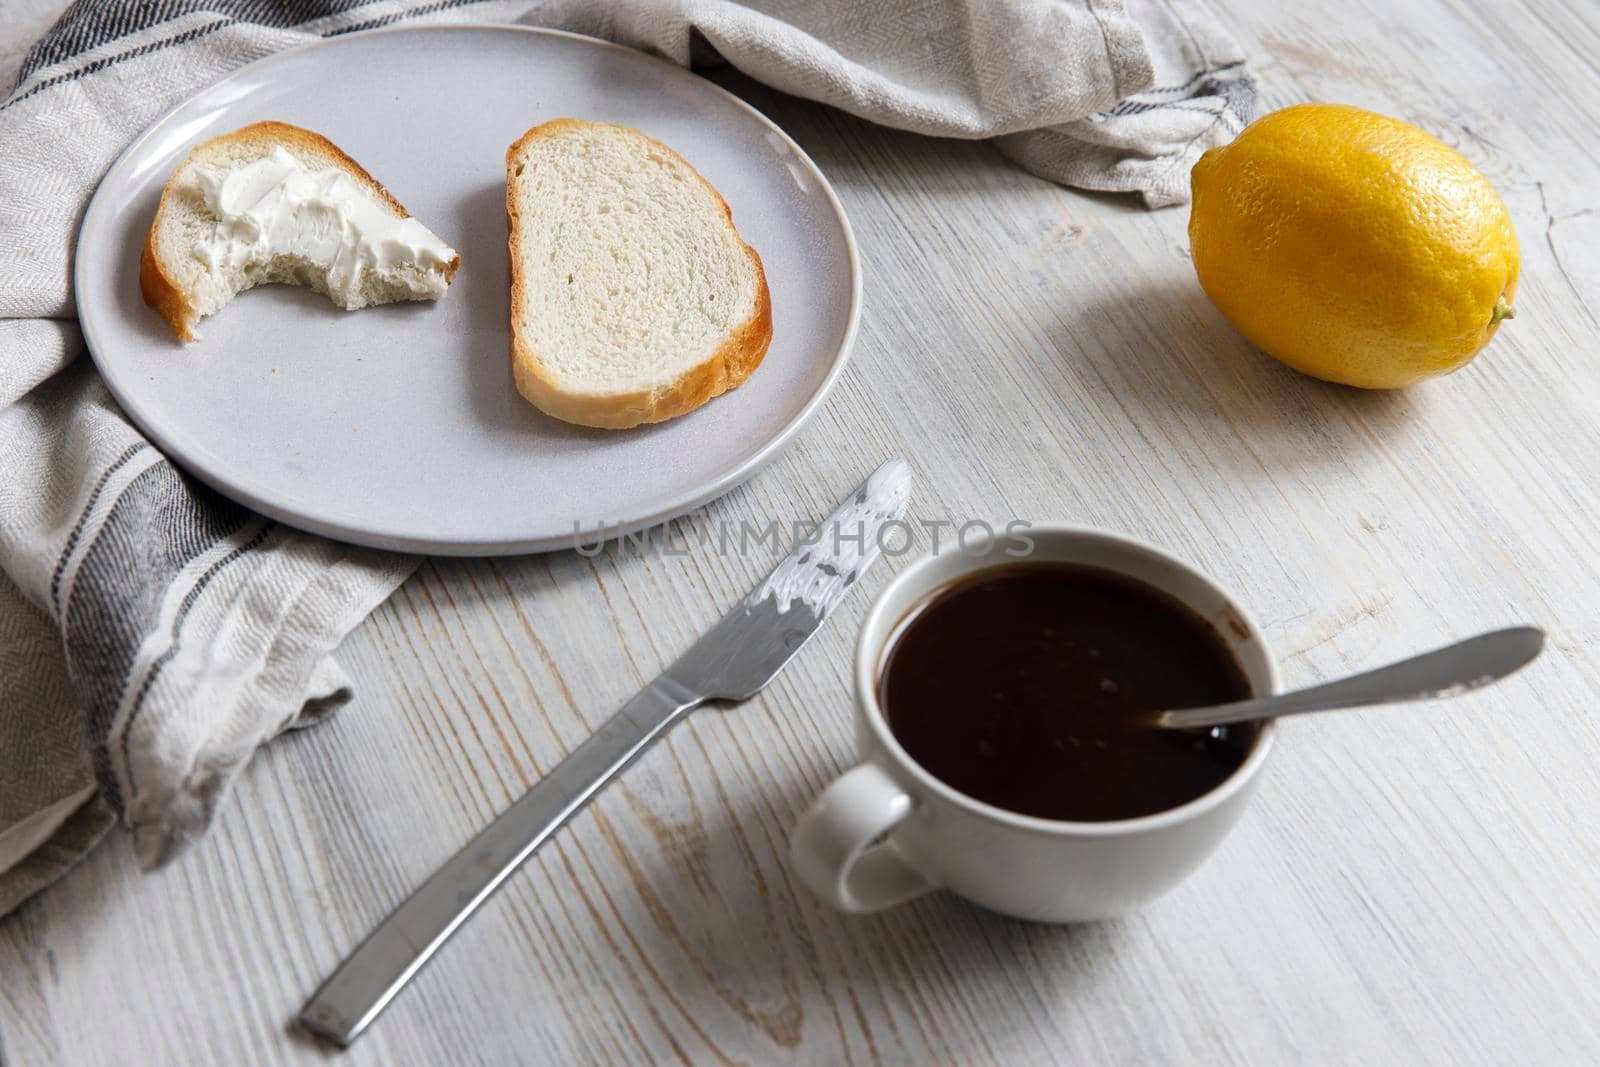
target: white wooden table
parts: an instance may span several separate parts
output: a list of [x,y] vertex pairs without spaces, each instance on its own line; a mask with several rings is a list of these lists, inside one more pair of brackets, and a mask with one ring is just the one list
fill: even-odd
[[[1250,350],[1205,302],[1186,257],[1186,209],[1148,213],[1121,199],[1071,193],[1021,173],[989,147],[889,132],[730,76],[718,78],[787,128],[835,182],[863,247],[868,301],[854,360],[825,411],[784,456],[746,487],[672,528],[676,538],[712,522],[816,517],[884,455],[906,454],[918,472],[917,517],[1066,519],[1126,531],[1164,544],[1237,588],[1261,618],[1290,683],[1306,683],[1499,624],[1531,620],[1554,634],[1547,656],[1514,682],[1444,707],[1288,723],[1255,807],[1212,861],[1174,893],[1124,921],[1061,929],[1006,921],[941,895],[865,920],[836,916],[798,886],[783,862],[789,828],[814,793],[851,760],[848,662],[861,613],[901,560],[887,563],[758,701],[694,717],[516,876],[348,1055],[346,1063],[804,1062],[809,1063],[1572,1063],[1600,1061],[1600,576],[1600,214],[1600,10],[1553,0],[1234,2],[1222,16],[1246,44],[1271,108],[1310,98],[1352,102],[1420,123],[1461,148],[1495,181],[1517,218],[1525,266],[1515,322],[1464,372],[1399,395],[1362,395],[1301,378]],[[289,1025],[304,995],[406,892],[697,635],[763,572],[768,557],[601,555],[429,564],[350,638],[344,657],[361,697],[332,723],[276,742],[251,765],[211,835],[168,870],[142,877],[122,837],[0,924],[0,1058],[9,1063],[254,1063],[329,1056]],[[0,57],[59,3],[7,0]]]

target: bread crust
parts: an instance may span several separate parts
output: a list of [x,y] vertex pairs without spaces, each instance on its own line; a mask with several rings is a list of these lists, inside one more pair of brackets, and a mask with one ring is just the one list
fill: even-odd
[[[189,342],[198,339],[192,327],[199,320],[192,302],[169,271],[167,252],[159,238],[167,212],[175,197],[175,183],[191,164],[204,161],[206,153],[231,145],[262,149],[263,156],[277,145],[296,150],[300,155],[318,158],[341,169],[388,208],[398,218],[411,218],[410,213],[388,190],[342,149],[320,133],[269,119],[208,140],[194,147],[168,178],[141,253],[140,284],[143,298],[165,321],[179,340]],[[461,261],[457,254],[445,269],[447,283],[453,280]]]
[[[665,421],[693,411],[715,397],[742,384],[761,363],[770,346],[773,330],[771,300],[761,258],[739,235],[726,200],[696,169],[668,146],[631,127],[561,117],[530,128],[507,149],[507,204],[511,287],[510,306],[510,345],[514,380],[519,393],[542,412],[567,422],[604,429],[623,429]],[[532,142],[568,129],[612,128],[643,139],[680,162],[714,198],[722,211],[724,223],[741,243],[754,269],[758,288],[756,306],[750,318],[733,329],[721,345],[706,359],[664,387],[598,396],[566,392],[544,374],[537,352],[517,334],[526,295],[520,272],[520,228],[514,192],[514,170],[521,151]]]
[[141,292],[145,303],[159,314],[180,341],[191,342],[198,339],[191,326],[197,319],[194,307],[164,267],[156,246],[158,229],[161,225],[167,200],[167,189],[164,188],[160,207],[145,240],[141,254],[140,275]]

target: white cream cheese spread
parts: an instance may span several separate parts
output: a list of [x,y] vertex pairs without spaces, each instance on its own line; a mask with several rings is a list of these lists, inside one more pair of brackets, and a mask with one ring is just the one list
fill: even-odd
[[365,273],[415,265],[424,274],[415,281],[432,296],[442,296],[447,284],[444,268],[457,256],[453,249],[414,218],[398,218],[345,171],[337,167],[312,170],[280,146],[251,163],[227,168],[197,165],[193,168],[204,202],[218,220],[212,237],[197,242],[196,254],[212,273],[237,270],[283,258],[300,259],[327,271],[328,294],[347,308],[362,306],[361,287]]

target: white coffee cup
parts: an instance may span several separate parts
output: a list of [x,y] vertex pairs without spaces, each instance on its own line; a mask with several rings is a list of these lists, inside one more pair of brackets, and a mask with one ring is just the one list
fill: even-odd
[[907,754],[891,732],[878,699],[879,672],[886,644],[904,615],[933,591],[970,572],[1023,559],[1041,562],[1069,562],[1106,568],[1146,582],[1181,600],[1215,627],[1239,663],[1256,695],[1278,692],[1278,675],[1257,626],[1231,596],[1202,574],[1152,546],[1119,535],[1059,525],[1036,525],[1013,536],[1001,535],[925,557],[898,574],[870,609],[858,644],[855,665],[857,739],[861,763],[828,785],[802,818],[791,840],[791,863],[804,883],[838,909],[859,913],[880,910],[942,887],[996,912],[1046,923],[1094,920],[1126,912],[1175,886],[1210,854],[1243,812],[1273,745],[1274,724],[1265,723],[1242,765],[1214,789],[1178,807],[1143,817],[1097,822],[1057,821],[1019,814],[976,800],[934,777]]

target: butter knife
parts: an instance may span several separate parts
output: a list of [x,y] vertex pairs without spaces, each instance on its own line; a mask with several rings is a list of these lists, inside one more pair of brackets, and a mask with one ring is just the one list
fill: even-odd
[[401,989],[493,891],[578,810],[694,708],[709,700],[746,701],[775,677],[878,557],[888,524],[902,520],[909,502],[912,476],[904,460],[894,459],[881,466],[723,619],[422,884],[334,972],[303,1007],[299,1017],[304,1027],[345,1047],[355,1040]]

